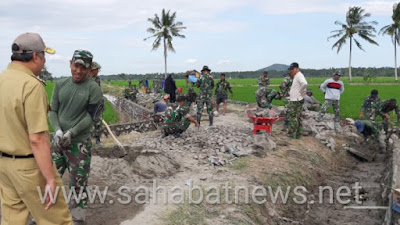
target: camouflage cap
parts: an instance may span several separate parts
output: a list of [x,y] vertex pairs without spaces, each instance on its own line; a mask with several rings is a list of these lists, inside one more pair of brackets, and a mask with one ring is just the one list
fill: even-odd
[[80,64],[84,66],[86,67],[84,68],[90,68],[92,63],[93,57],[93,56],[89,51],[85,50],[78,49],[80,50],[75,50],[74,55],[73,53],[72,61],[76,64]]
[[203,65],[203,70],[202,68],[201,72],[205,70],[209,71],[210,72],[211,72],[211,68],[210,70],[209,67],[205,65],[204,67]]
[[91,69],[93,70],[97,69],[101,69],[101,65],[98,63],[94,61],[92,63]]
[[312,93],[312,89],[311,88],[307,88],[306,91],[306,93]]

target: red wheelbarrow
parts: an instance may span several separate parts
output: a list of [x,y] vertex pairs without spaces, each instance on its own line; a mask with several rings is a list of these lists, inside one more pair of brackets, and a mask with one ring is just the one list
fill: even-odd
[[272,117],[257,117],[254,113],[254,111],[257,109],[255,108],[249,108],[251,109],[246,109],[245,112],[250,119],[251,119],[254,124],[253,131],[253,135],[254,135],[260,130],[265,130],[269,133],[271,134],[272,132],[272,127],[273,123],[278,122],[276,121],[282,120],[285,118],[283,117],[276,116]]

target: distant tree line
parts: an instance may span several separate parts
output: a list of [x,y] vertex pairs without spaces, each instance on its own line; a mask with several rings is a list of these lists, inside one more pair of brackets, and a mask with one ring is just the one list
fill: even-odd
[[[389,67],[375,68],[376,67],[362,68],[352,68],[352,76],[363,77],[369,74],[378,77],[394,77],[393,68]],[[300,69],[307,77],[329,77],[333,75],[333,73],[339,70],[344,77],[348,77],[348,72],[347,68],[332,68],[328,69]],[[111,75],[102,75],[100,76],[102,80],[140,80],[145,74],[150,80],[157,76],[164,76],[164,73],[135,74],[123,74]],[[227,78],[238,79],[253,78],[257,78],[262,75],[262,71],[237,71],[233,72],[215,72],[211,74],[215,78],[219,78],[221,73],[226,73]],[[269,78],[276,78],[283,77],[288,75],[288,71],[277,71],[273,70],[269,72]],[[171,73],[174,79],[184,79],[184,73]]]

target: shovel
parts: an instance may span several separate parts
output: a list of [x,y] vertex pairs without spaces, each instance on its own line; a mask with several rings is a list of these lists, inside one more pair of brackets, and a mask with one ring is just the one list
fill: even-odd
[[126,156],[127,154],[127,152],[122,145],[117,139],[112,132],[107,123],[103,120],[102,121],[102,122],[108,131],[109,133],[112,137],[119,148],[123,151],[123,155],[122,157]]

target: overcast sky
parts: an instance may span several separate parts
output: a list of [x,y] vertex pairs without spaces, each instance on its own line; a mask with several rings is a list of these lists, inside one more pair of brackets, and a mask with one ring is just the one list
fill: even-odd
[[[181,72],[191,69],[200,70],[203,65],[208,65],[214,72],[223,71],[253,71],[277,63],[289,64],[295,60],[304,68],[348,67],[349,45],[345,46],[338,55],[332,48],[334,40],[327,41],[330,31],[341,28],[333,24],[337,20],[345,22],[345,14],[350,6],[361,6],[373,15],[368,19],[378,21],[377,32],[383,26],[391,23],[392,7],[395,1],[363,0],[346,1],[324,0],[210,0],[195,1],[181,0],[148,0],[144,1],[134,0],[42,0],[38,1],[8,0],[0,0],[0,64],[1,70],[5,69],[10,60],[12,41],[20,34],[26,32],[39,32],[47,45],[56,49],[57,53],[47,57],[47,68],[56,76],[70,76],[69,61],[75,49],[87,49],[93,53],[95,61],[99,62],[103,67],[100,75],[124,73],[132,74],[164,72],[163,49],[151,51],[152,40],[143,41],[149,34],[145,30],[152,25],[146,19],[160,13],[163,8],[177,12],[177,20],[182,22],[188,28],[181,33],[187,37],[183,39],[176,38],[173,43],[177,53],[168,54],[168,72]],[[371,67],[394,66],[394,52],[390,37],[377,35],[376,40],[380,46],[370,45],[362,41],[365,52],[355,48],[353,54],[353,67]]]

